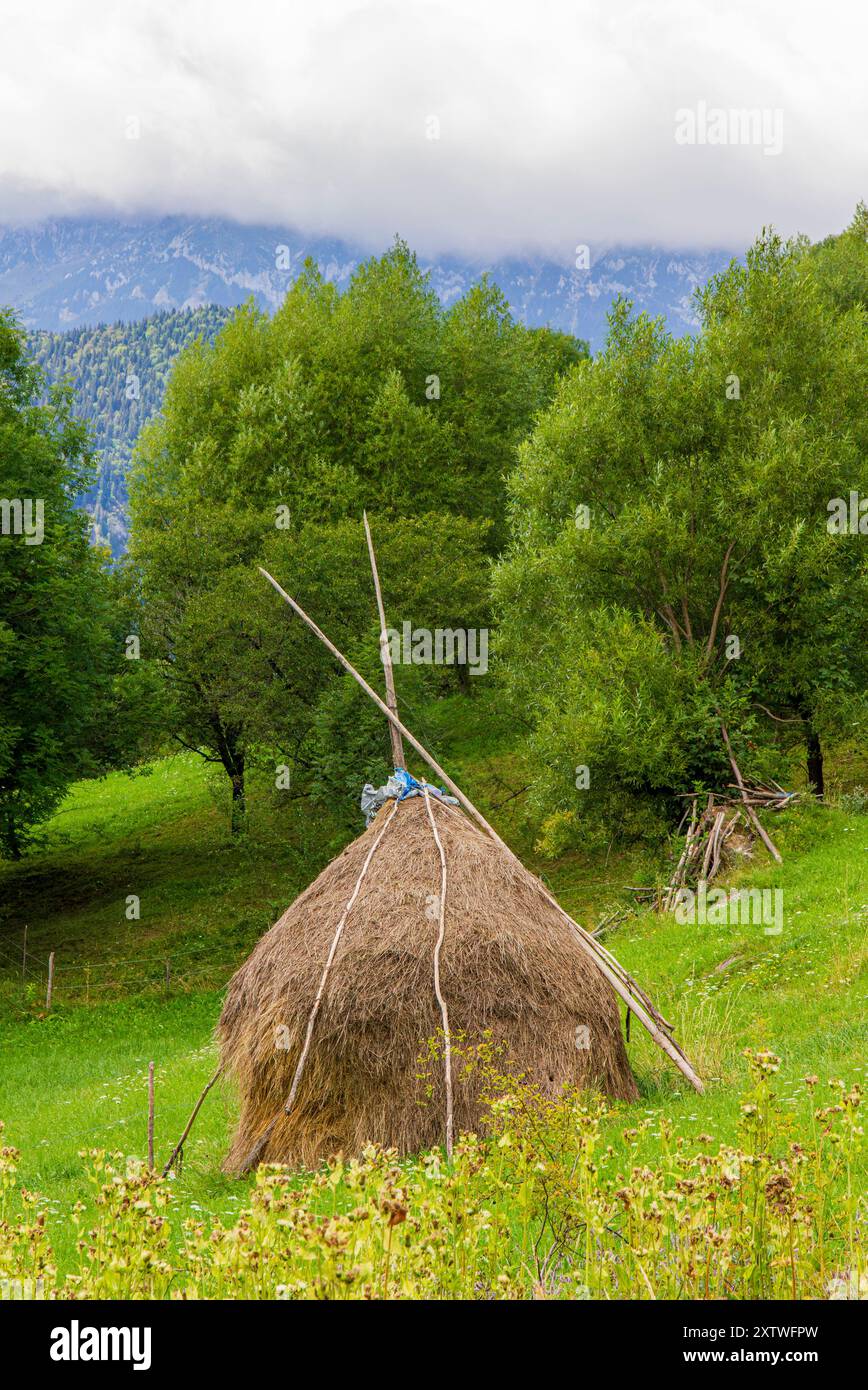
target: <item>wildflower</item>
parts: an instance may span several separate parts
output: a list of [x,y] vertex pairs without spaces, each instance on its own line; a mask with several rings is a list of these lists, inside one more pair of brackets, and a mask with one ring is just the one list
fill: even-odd
[[382,1204],[382,1210],[389,1216],[388,1225],[390,1229],[406,1220],[408,1209],[399,1202],[394,1200],[387,1199]]
[[784,1215],[792,1209],[794,1187],[791,1179],[786,1173],[779,1173],[772,1176],[765,1186],[765,1194],[770,1206],[780,1214]]

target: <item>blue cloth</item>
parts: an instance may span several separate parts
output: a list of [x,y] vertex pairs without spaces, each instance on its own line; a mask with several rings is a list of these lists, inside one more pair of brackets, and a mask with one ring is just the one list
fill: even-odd
[[368,826],[387,799],[401,801],[410,797],[423,795],[425,791],[448,803],[458,805],[457,798],[449,795],[442,789],[432,784],[419,781],[402,768],[396,768],[384,786],[375,789],[370,783],[364,785],[361,797],[361,808],[365,815]]

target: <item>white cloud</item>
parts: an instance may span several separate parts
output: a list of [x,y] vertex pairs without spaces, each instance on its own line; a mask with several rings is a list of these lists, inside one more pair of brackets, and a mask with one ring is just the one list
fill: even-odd
[[[803,0],[604,0],[436,0],[319,0],[303,4],[266,0],[149,0],[144,6],[97,0],[71,7],[66,0],[5,0],[0,58],[0,222],[65,212],[183,213],[275,222],[378,246],[399,232],[426,255],[453,251],[488,258],[539,248],[565,261],[578,243],[625,242],[741,247],[766,223],[816,236],[841,227],[863,193],[865,8],[840,0],[816,6]],[[782,153],[767,155],[760,146],[675,143],[676,110],[707,108],[781,110]],[[429,116],[439,120],[440,139],[428,139]]]

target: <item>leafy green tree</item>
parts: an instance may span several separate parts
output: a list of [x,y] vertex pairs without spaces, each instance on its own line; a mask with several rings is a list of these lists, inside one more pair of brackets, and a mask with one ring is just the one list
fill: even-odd
[[[307,522],[289,531],[278,530],[256,512],[206,505],[201,497],[187,498],[179,511],[177,494],[165,528],[133,529],[132,568],[138,576],[144,653],[162,673],[166,689],[166,720],[177,742],[224,768],[232,787],[232,827],[237,833],[244,825],[248,773],[252,767],[285,768],[292,788],[302,783],[319,794],[346,799],[350,785],[355,785],[354,807],[362,781],[389,749],[382,715],[372,721],[357,701],[337,698],[339,672],[335,662],[257,572],[261,562],[380,688],[379,633],[365,537],[360,521]],[[487,570],[484,561],[485,527],[468,520],[435,515],[392,521],[372,519],[389,622],[429,626],[482,627],[488,618]],[[444,673],[431,672],[425,684],[433,692]],[[145,507],[144,483],[138,483],[138,506]]]
[[843,234],[826,238],[815,246],[807,248],[811,261],[811,270],[825,299],[839,312],[860,305],[868,311],[868,280],[866,276],[866,243],[868,239],[868,209],[864,202],[860,202],[850,224]]
[[[529,707],[540,761],[536,792],[540,809],[562,827],[611,816],[614,797],[623,810],[639,795],[665,808],[679,790],[730,780],[720,725],[726,723],[748,771],[767,771],[785,729],[803,737],[813,784],[822,789],[821,738],[866,728],[864,616],[867,593],[864,537],[830,534],[828,503],[855,488],[868,495],[864,423],[865,319],[861,303],[834,304],[823,279],[823,256],[768,234],[701,294],[702,331],[696,339],[673,340],[660,324],[616,305],[605,352],[570,371],[522,452],[511,485],[513,543],[497,574],[497,593],[513,691]],[[573,769],[587,765],[591,784],[577,790]]]
[[117,708],[114,684],[119,658],[118,617],[102,555],[88,545],[87,518],[74,509],[74,499],[88,483],[91,461],[85,428],[71,416],[69,391],[58,387],[42,405],[43,377],[25,353],[23,334],[9,314],[0,314],[0,587],[0,851],[18,859],[36,826],[53,812],[74,779],[98,772],[117,751],[114,736],[106,731],[106,717]]
[[322,624],[351,644],[376,627],[360,520],[363,507],[378,519],[384,590],[396,603],[395,615],[432,628],[479,627],[487,589],[487,565],[504,513],[504,475],[518,440],[582,346],[557,335],[533,334],[511,321],[500,292],[484,282],[446,312],[407,247],[399,241],[385,256],[361,266],[342,295],[309,263],[272,319],[249,306],[232,317],[212,345],[195,344],[179,359],[169,381],[162,415],[142,434],[131,487],[131,568],[138,590],[147,650],[165,677],[170,727],[177,739],[223,765],[232,783],[236,828],[243,820],[245,778],[251,759],[279,752],[295,766],[314,757],[317,700],[334,673],[330,662],[275,622],[274,599],[256,572],[256,563],[269,558]]
[[714,380],[725,371],[738,371],[741,400],[727,430],[727,450],[746,459],[750,470],[732,515],[744,528],[732,549],[737,568],[732,618],[746,634],[750,652],[740,675],[757,708],[786,743],[790,734],[803,740],[808,781],[820,795],[824,789],[823,743],[838,736],[860,737],[866,727],[868,576],[864,532],[837,532],[829,525],[835,500],[868,495],[868,422],[864,408],[866,381],[866,307],[868,303],[868,224],[860,207],[850,229],[812,249],[804,240],[784,245],[772,233],[760,240],[742,267],[711,283],[701,298],[705,348]]
[[581,358],[586,346],[564,336],[530,331],[512,321],[501,292],[484,280],[448,310],[443,310],[408,247],[399,242],[386,255],[361,266],[342,295],[309,263],[272,319],[250,307],[236,313],[211,346],[193,347],[178,360],[168,385],[163,418],[147,431],[140,458],[169,481],[181,469],[191,478],[196,468],[212,474],[207,490],[248,505],[286,505],[295,515],[334,520],[366,508],[394,516],[442,510],[493,521],[488,544],[495,551],[505,503],[504,475],[513,461],[514,450],[571,360]]

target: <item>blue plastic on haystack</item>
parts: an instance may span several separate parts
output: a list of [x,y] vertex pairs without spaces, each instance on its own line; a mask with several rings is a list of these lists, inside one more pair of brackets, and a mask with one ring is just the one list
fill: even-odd
[[440,788],[426,782],[420,782],[402,768],[396,768],[384,786],[375,789],[371,783],[365,784],[361,796],[361,808],[365,815],[367,827],[387,800],[393,799],[398,801],[423,794],[426,789],[432,795],[445,802],[458,805],[457,798],[449,795]]

